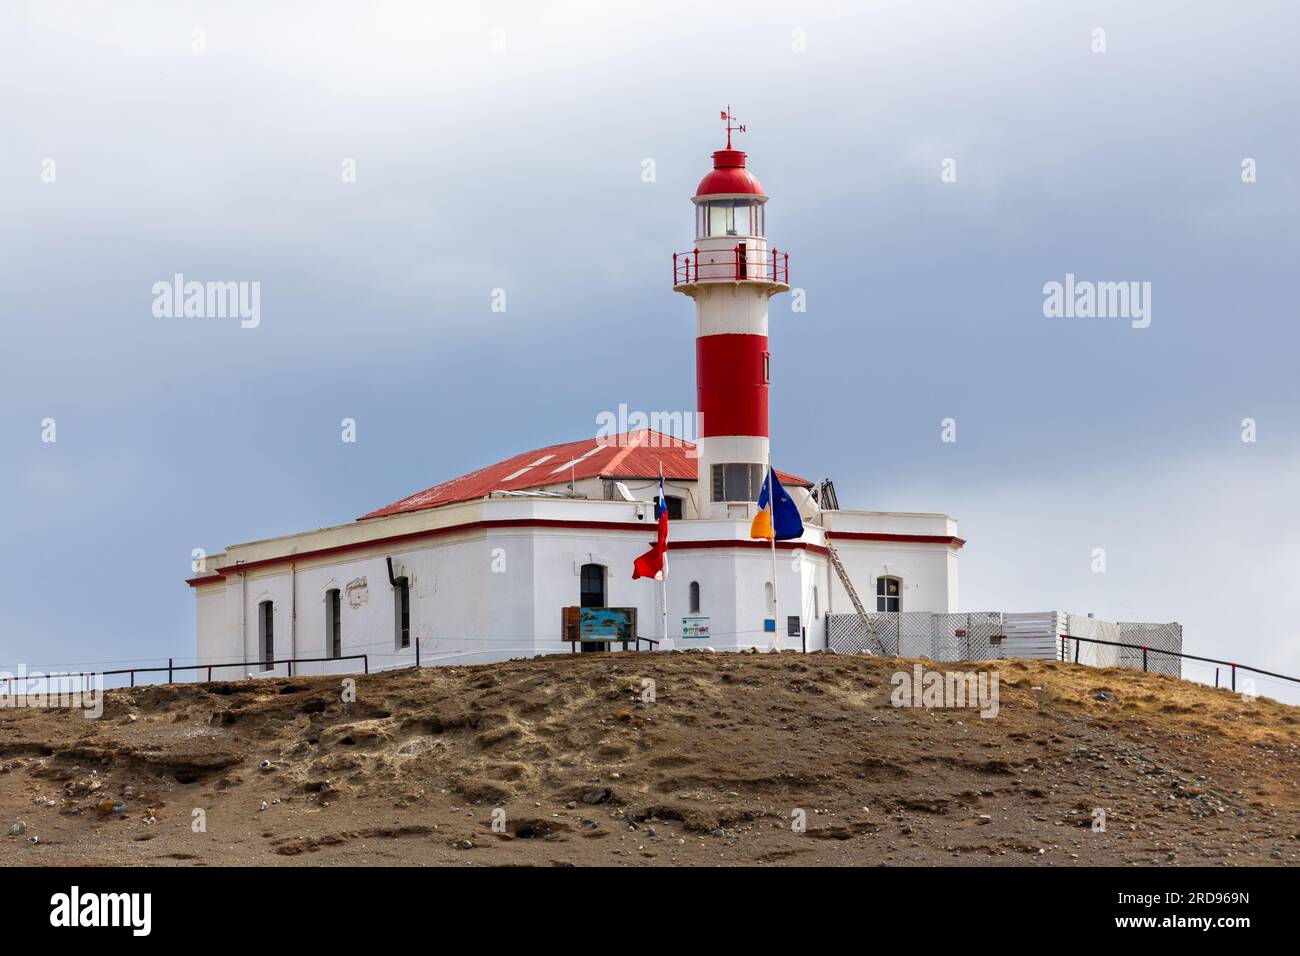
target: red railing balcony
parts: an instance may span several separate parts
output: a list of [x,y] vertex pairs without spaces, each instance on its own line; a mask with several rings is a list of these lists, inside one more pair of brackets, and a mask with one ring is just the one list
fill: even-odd
[[706,250],[702,262],[700,249],[696,248],[690,252],[673,254],[674,287],[708,281],[741,281],[750,280],[785,285],[789,284],[789,255],[774,248],[770,250],[749,249],[742,243],[729,250]]

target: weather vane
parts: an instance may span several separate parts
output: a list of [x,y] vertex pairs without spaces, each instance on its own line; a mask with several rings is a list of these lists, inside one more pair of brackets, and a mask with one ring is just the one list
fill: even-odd
[[746,128],[744,124],[731,125],[736,119],[731,112],[728,103],[727,109],[721,112],[721,119],[727,123],[727,150],[732,149],[731,137],[732,131],[745,132]]

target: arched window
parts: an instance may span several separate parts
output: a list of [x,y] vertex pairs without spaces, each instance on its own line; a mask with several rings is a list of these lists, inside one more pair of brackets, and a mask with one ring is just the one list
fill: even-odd
[[326,592],[325,612],[326,630],[325,636],[326,656],[336,658],[341,657],[341,593],[339,589],[331,589]]
[[897,612],[901,610],[901,597],[902,583],[901,578],[893,576],[879,576],[877,580],[877,612]]
[[701,605],[700,598],[700,585],[698,581],[691,581],[689,587],[689,613],[694,614],[699,614]]
[[273,668],[274,654],[274,606],[272,601],[267,600],[260,602],[258,609],[259,644],[259,656],[263,670],[269,670]]
[[[580,606],[584,608],[602,608],[606,606],[606,567],[593,563],[582,565],[580,572]],[[583,641],[580,646],[582,652],[593,652],[609,650],[608,642]]]

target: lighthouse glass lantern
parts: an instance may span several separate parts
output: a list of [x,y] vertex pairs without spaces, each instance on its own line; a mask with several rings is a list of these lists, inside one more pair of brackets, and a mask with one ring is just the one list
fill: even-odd
[[764,207],[762,201],[747,199],[721,199],[701,202],[697,207],[697,218],[696,239],[716,237],[748,237],[755,238],[764,236]]
[[713,152],[713,168],[700,182],[692,199],[695,206],[695,244],[691,250],[674,254],[674,288],[696,301],[696,337],[698,470],[701,494],[700,513],[704,518],[746,520],[752,517],[770,464],[768,432],[768,395],[772,369],[768,347],[768,298],[788,290],[788,254],[769,247],[765,231],[765,206],[768,200],[759,181],[746,167],[746,153],[731,146],[730,133],[734,131],[729,111],[722,115],[728,122],[728,147]]

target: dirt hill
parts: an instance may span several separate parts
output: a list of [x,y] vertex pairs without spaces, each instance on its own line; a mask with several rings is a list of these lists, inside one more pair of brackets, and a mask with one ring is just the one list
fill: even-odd
[[[0,709],[0,833],[9,863],[224,864],[944,864],[1296,864],[1300,859],[1300,709],[1140,672],[1027,661],[986,662],[1000,673],[998,716],[984,719],[974,710],[894,707],[891,677],[915,662],[832,655],[568,654],[485,666],[433,668],[357,677],[355,702],[343,703],[340,678],[270,679],[110,691],[101,720],[67,711]],[[1093,829],[1096,808],[1105,811],[1105,831]],[[196,833],[195,810],[202,810],[206,829]]]

